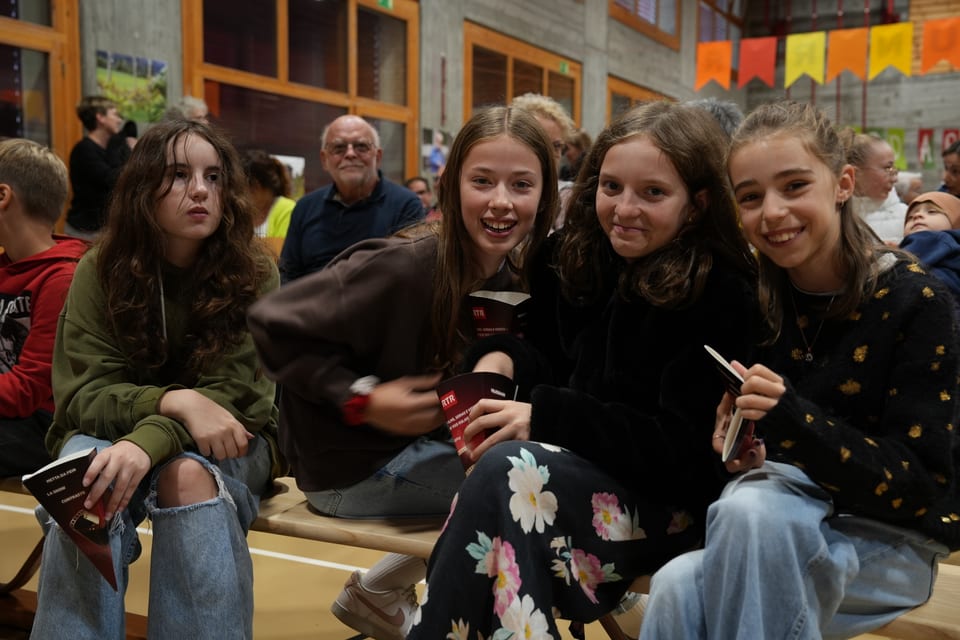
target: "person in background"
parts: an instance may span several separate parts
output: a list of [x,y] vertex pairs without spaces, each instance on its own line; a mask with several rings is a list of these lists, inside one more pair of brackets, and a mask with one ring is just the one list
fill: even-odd
[[62,161],[49,149],[29,140],[12,138],[0,141],[0,248],[0,356],[0,476],[15,476],[35,471],[51,461],[43,441],[53,417],[54,404],[51,383],[51,363],[57,321],[78,261],[88,246],[80,239],[52,234],[67,199],[68,187],[67,170]]
[[114,102],[102,96],[87,96],[76,106],[76,112],[88,134],[71,149],[69,161],[69,174],[73,197],[66,216],[65,232],[69,235],[90,240],[95,239],[104,223],[108,199],[119,174],[130,154],[130,147],[120,135],[124,122]]
[[575,181],[578,174],[584,158],[589,151],[592,145],[592,140],[589,134],[585,131],[581,129],[572,133],[567,139],[563,155],[566,161],[562,166],[560,172],[560,180]]
[[877,135],[858,133],[851,128],[842,130],[843,142],[848,154],[847,161],[856,168],[855,207],[880,240],[890,245],[896,246],[902,238],[904,217],[906,212],[906,205],[900,199],[894,187],[899,172],[895,164],[895,154],[890,144]]
[[943,151],[942,156],[944,166],[943,183],[939,190],[949,193],[960,198],[960,139],[950,145]]
[[901,201],[907,205],[923,192],[923,177],[921,173],[917,172],[900,171],[895,182],[895,188]]
[[444,144],[444,135],[442,131],[435,131],[433,135],[433,142],[428,160],[430,174],[436,181],[441,176],[446,164],[446,158],[447,150]]
[[425,214],[420,199],[408,189],[393,183],[383,177],[380,168],[383,153],[378,132],[363,118],[353,115],[339,116],[324,129],[321,138],[321,161],[333,182],[301,198],[294,208],[280,260],[281,278],[286,283],[323,268],[341,251],[364,239],[387,236],[423,219]]
[[291,181],[286,167],[278,160],[263,150],[253,149],[243,153],[244,168],[249,181],[250,195],[255,210],[254,221],[254,232],[257,237],[266,238],[285,238],[296,202],[289,197],[291,193]]
[[714,449],[719,455],[734,406],[762,434],[725,463],[736,474],[708,511],[705,547],[674,559],[653,576],[641,640],[847,638],[869,632],[929,598],[939,559],[960,546],[959,504],[955,476],[956,424],[960,400],[960,346],[951,295],[909,255],[876,242],[869,227],[851,206],[856,172],[832,123],[813,105],[784,101],[755,108],[734,135],[727,166],[747,240],[760,252],[759,302],[768,328],[767,339],[751,360],[731,363],[744,379],[737,396],[724,393],[715,414]]
[[706,508],[717,497],[725,479],[710,446],[711,426],[723,382],[703,347],[706,343],[733,357],[747,357],[759,322],[754,294],[755,262],[737,226],[737,215],[722,169],[727,139],[714,119],[701,109],[664,101],[644,104],[626,113],[599,135],[583,166],[571,200],[567,222],[533,259],[529,326],[523,341],[505,334],[476,343],[464,364],[503,373],[531,392],[529,402],[483,399],[472,408],[464,439],[487,433],[486,441],[469,450],[475,465],[456,496],[449,519],[431,555],[422,612],[407,638],[559,638],[555,616],[586,623],[614,610],[635,577],[650,574],[669,559],[701,542]]
[[[557,166],[560,167],[567,140],[575,130],[575,124],[562,105],[552,98],[544,95],[532,93],[527,93],[514,97],[510,103],[512,107],[526,110],[535,116],[550,140],[553,148]],[[560,209],[554,221],[554,230],[559,229],[563,224],[565,213],[566,205],[572,192],[573,183],[569,180],[558,180],[558,187],[560,195]]]
[[205,123],[209,123],[209,107],[203,99],[194,97],[190,95],[185,95],[177,104],[168,108],[164,115],[164,119],[174,119],[179,118],[198,121]]
[[[464,476],[464,468],[451,442],[435,387],[440,380],[456,372],[473,329],[468,293],[477,290],[518,290],[527,287],[526,257],[544,242],[557,206],[556,171],[551,146],[534,118],[525,111],[500,106],[479,110],[454,139],[438,191],[444,222],[419,225],[390,238],[371,239],[354,245],[321,271],[294,281],[258,303],[250,310],[249,323],[268,375],[283,385],[280,404],[282,447],[311,506],[324,515],[349,518],[439,515],[448,513],[451,499]],[[363,575],[352,574],[331,609],[342,622],[378,640],[403,639],[416,613],[415,585],[426,573],[422,559],[391,553]]]
[[947,193],[937,191],[920,194],[908,206],[905,223],[903,240],[899,247],[914,254],[927,269],[945,283],[958,301],[958,309],[960,309],[960,199]]
[[84,506],[90,510],[101,498],[110,526],[109,538],[119,590],[113,589],[50,516],[37,511],[46,533],[32,638],[125,638],[125,597],[130,565],[141,552],[136,526],[146,517],[151,518],[152,544],[147,635],[151,638],[252,638],[253,607],[252,564],[245,536],[258,511],[259,499],[282,469],[276,442],[275,384],[264,377],[245,320],[247,308],[262,294],[279,286],[276,264],[253,239],[252,217],[241,160],[227,137],[202,122],[179,119],[157,123],[142,136],[117,184],[103,238],[78,264],[57,329],[52,375],[56,412],[45,444],[59,458],[93,447],[98,451],[82,481],[90,489]]
[[702,108],[709,112],[718,122],[728,136],[732,136],[743,120],[744,116],[742,111],[739,106],[734,102],[726,100],[720,100],[714,97],[696,99],[687,101],[687,104],[695,107]]
[[425,216],[425,221],[428,222],[439,219],[441,214],[433,199],[433,194],[430,188],[428,180],[421,176],[416,176],[408,179],[404,184],[407,188],[417,195],[423,205]]

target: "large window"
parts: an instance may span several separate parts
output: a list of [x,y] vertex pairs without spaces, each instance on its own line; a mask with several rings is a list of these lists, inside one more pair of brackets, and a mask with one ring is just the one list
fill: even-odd
[[680,40],[679,34],[681,17],[680,8],[681,0],[609,0],[609,11],[611,16],[653,39],[674,49],[679,50]]
[[552,97],[562,105],[576,122],[580,122],[580,107],[581,65],[566,58],[471,23],[466,23],[464,27],[465,45],[465,120],[479,107],[490,104],[503,104],[524,93],[538,93]]
[[181,0],[184,14],[184,91],[205,97],[214,119],[227,128],[239,148],[262,148],[273,154],[303,158],[305,191],[310,191],[330,181],[319,161],[320,137],[323,127],[340,114],[360,114],[378,129],[383,147],[383,175],[399,183],[418,165],[417,125],[419,36],[418,5],[414,0],[218,0]]
[[0,137],[24,137],[53,148],[62,159],[67,160],[73,144],[83,136],[83,130],[74,110],[80,96],[79,47],[77,0],[57,2],[50,0],[34,0],[29,2],[4,2],[0,8]]
[[732,68],[735,70],[739,68],[739,55],[740,43],[743,27],[743,20],[744,4],[743,0],[698,0],[698,42],[724,41],[728,40],[732,42]]
[[667,99],[665,95],[612,76],[608,76],[608,82],[607,123],[611,122],[626,111],[644,101]]

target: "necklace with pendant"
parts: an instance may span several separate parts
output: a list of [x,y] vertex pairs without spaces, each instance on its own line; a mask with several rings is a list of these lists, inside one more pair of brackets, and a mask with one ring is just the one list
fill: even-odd
[[831,296],[825,309],[819,325],[811,341],[808,342],[800,317],[796,303],[794,294],[791,288],[790,293],[791,301],[794,309],[795,317],[797,324],[804,346],[806,350],[803,359],[809,363],[814,360],[813,349],[818,339],[825,322],[830,309],[835,299],[836,294]]

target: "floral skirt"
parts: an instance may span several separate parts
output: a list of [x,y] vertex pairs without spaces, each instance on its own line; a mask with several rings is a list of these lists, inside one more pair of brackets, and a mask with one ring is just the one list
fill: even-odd
[[429,563],[426,591],[408,639],[438,639],[560,638],[554,617],[589,623],[614,609],[634,578],[652,573],[671,558],[698,545],[703,525],[695,526],[689,512],[664,506],[631,494],[596,465],[562,448],[533,442],[515,441],[498,444],[484,455],[462,485]]

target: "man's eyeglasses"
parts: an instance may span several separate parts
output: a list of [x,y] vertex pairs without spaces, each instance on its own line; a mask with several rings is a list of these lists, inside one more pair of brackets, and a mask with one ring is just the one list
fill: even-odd
[[326,150],[333,155],[337,156],[341,156],[348,152],[348,148],[352,147],[354,152],[358,155],[366,155],[372,151],[374,147],[371,143],[362,141],[358,142],[345,142],[326,145]]
[[566,144],[560,141],[552,141],[552,145],[555,151],[561,154],[565,152],[567,148]]
[[894,165],[879,167],[875,167],[875,169],[881,172],[885,173],[889,175],[895,175],[899,173],[899,169]]

